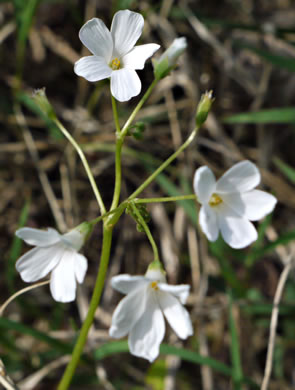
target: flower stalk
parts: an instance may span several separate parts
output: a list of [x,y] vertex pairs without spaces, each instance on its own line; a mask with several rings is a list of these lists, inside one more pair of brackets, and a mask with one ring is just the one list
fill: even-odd
[[131,202],[131,207],[141,225],[145,232],[149,240],[153,250],[154,256],[154,261],[160,263],[159,253],[158,250],[157,246],[153,238],[149,228],[147,224],[142,216],[134,203],[135,202]]
[[67,130],[57,118],[53,121],[58,127],[63,134],[69,141],[76,150],[82,162],[95,196],[100,209],[101,214],[105,214],[106,213],[106,209],[102,198],[99,190],[97,186],[87,160],[80,146],[79,145]]
[[180,153],[184,150],[191,144],[198,132],[199,128],[200,127],[196,127],[191,133],[187,139],[173,154],[154,171],[137,189],[137,190],[132,193],[128,198],[128,200],[132,200],[136,198],[157,176],[178,157]]
[[99,269],[95,285],[88,312],[83,324],[75,346],[72,355],[71,360],[68,365],[58,386],[56,390],[66,390],[69,386],[78,364],[86,342],[89,330],[94,320],[95,312],[99,304],[104,285],[106,275],[109,261],[111,246],[113,229],[108,227],[104,226],[103,235],[102,249],[100,261]]

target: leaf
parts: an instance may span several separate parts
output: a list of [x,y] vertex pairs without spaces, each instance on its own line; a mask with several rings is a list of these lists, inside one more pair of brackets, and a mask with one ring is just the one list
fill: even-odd
[[47,335],[47,334],[40,331],[32,328],[21,323],[16,322],[3,317],[0,317],[0,330],[3,332],[14,330],[20,333],[29,335],[35,338],[48,344],[52,347],[58,350],[62,353],[68,354],[68,353],[72,354],[72,345],[62,342]]
[[234,389],[237,390],[242,390],[242,382],[243,374],[240,353],[240,344],[239,340],[237,327],[235,321],[233,313],[233,295],[231,291],[229,291],[229,325],[231,340],[230,346],[231,352],[231,358],[233,366],[233,372],[232,377],[233,375]]
[[290,166],[277,157],[274,157],[273,160],[274,163],[281,172],[294,184],[295,184],[295,169]]
[[[11,294],[14,292],[14,281],[16,273],[15,268],[15,263],[19,256],[20,257],[22,246],[23,241],[19,238],[16,236],[14,236],[11,247],[5,274],[7,283]],[[22,211],[21,212],[18,224],[18,228],[20,228],[24,226],[25,225],[28,218],[29,211],[30,205],[30,199],[28,199],[23,207]]]
[[246,123],[252,124],[261,123],[265,124],[270,123],[295,123],[295,107],[288,107],[286,108],[276,108],[263,110],[255,112],[251,112],[235,114],[230,116],[223,119],[223,123],[233,124]]
[[[196,352],[192,351],[186,349],[168,345],[163,343],[160,347],[160,353],[166,355],[173,355],[177,356],[183,360],[192,363],[200,365],[206,365],[219,372],[227,376],[232,376],[232,369],[228,366],[212,358],[203,356]],[[128,342],[125,340],[121,341],[115,341],[109,342],[103,345],[98,349],[94,350],[94,358],[97,360],[101,360],[107,357],[121,353],[125,353],[129,352]],[[250,384],[254,389],[260,389],[251,379],[243,377],[241,382]]]
[[290,71],[295,73],[295,59],[289,57],[277,55],[267,50],[258,48],[251,45],[236,41],[233,45],[243,49],[247,49],[253,52],[273,65]]

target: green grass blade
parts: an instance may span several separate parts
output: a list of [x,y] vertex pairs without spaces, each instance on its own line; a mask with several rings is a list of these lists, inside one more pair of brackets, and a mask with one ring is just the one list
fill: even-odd
[[21,323],[16,322],[3,317],[0,317],[0,328],[1,332],[11,331],[13,330],[18,332],[22,334],[26,334],[31,336],[47,344],[63,353],[67,354],[72,353],[72,345],[62,342],[47,335],[47,334],[40,331],[32,328]]
[[[160,353],[164,355],[173,355],[177,356],[183,360],[192,363],[200,365],[206,365],[210,367],[216,371],[226,376],[232,376],[232,368],[212,358],[203,356],[196,352],[192,351],[186,349],[168,345],[163,343],[160,348]],[[125,340],[121,341],[115,341],[109,342],[103,345],[98,349],[94,350],[94,358],[97,360],[101,360],[108,357],[121,353],[128,353],[129,351],[128,342]],[[244,377],[241,379],[242,383],[246,383],[250,385],[255,389],[259,389],[256,383],[249,378]]]
[[237,328],[233,314],[233,298],[232,293],[233,292],[229,291],[229,326],[231,338],[230,348],[231,350],[231,356],[233,368],[233,372],[232,374],[234,385],[235,390],[242,390],[242,384],[243,374],[240,353],[240,346]]
[[232,124],[237,124],[244,123],[253,124],[260,123],[264,124],[277,123],[295,123],[295,107],[289,107],[285,108],[278,108],[263,110],[255,112],[240,113],[238,114],[232,115],[223,119],[223,123]]
[[[22,246],[23,241],[19,238],[15,236],[14,236],[11,247],[10,251],[9,258],[6,268],[5,274],[5,278],[7,282],[8,287],[11,294],[14,292],[14,282],[16,274],[15,267],[16,260],[20,257]],[[18,224],[18,228],[20,228],[24,226],[25,225],[28,218],[29,211],[30,205],[30,199],[28,199],[25,204],[21,212]]]
[[295,72],[295,59],[293,58],[277,55],[267,50],[258,48],[248,44],[245,44],[241,42],[235,42],[234,45],[243,49],[247,49],[251,51],[270,63],[275,66],[281,68],[291,71],[291,72]]
[[259,224],[258,233],[258,238],[252,246],[251,250],[247,256],[246,254],[245,261],[245,265],[247,268],[251,268],[254,264],[257,259],[255,255],[255,251],[261,249],[265,235],[266,230],[270,224],[271,223],[273,214],[272,213],[265,217],[265,219]]
[[[160,353],[166,355],[175,355],[186,361],[193,363],[200,364],[204,364],[209,366],[219,372],[230,377],[232,372],[231,368],[220,362],[214,359],[207,357],[202,356],[198,353],[181,348],[176,347],[162,344],[160,348]],[[103,345],[98,349],[94,351],[94,356],[96,360],[101,360],[107,357],[120,353],[124,353],[129,352],[128,342],[124,340],[125,341],[115,341],[107,343]]]
[[281,235],[278,239],[272,242],[260,249],[255,250],[252,255],[253,256],[253,260],[255,260],[264,256],[268,253],[272,251],[279,245],[285,245],[289,243],[291,241],[295,239],[295,230],[291,231]]
[[295,184],[295,169],[290,166],[277,157],[274,157],[273,160],[274,163],[281,172],[294,184]]

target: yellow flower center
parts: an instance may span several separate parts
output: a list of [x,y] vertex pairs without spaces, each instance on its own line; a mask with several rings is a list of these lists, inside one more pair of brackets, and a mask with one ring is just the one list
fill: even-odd
[[154,281],[150,284],[151,288],[152,288],[156,291],[159,289],[157,281]]
[[209,205],[212,207],[214,207],[222,203],[223,201],[220,196],[214,193],[213,193],[209,201]]
[[120,60],[117,58],[115,58],[111,61],[110,66],[113,70],[117,70],[120,69]]

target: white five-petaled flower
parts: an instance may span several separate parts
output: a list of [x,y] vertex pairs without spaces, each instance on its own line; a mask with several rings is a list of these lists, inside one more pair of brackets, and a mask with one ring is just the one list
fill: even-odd
[[107,28],[102,20],[94,18],[85,23],[80,30],[79,37],[82,42],[89,50],[94,55],[81,58],[75,64],[74,71],[78,75],[83,77],[92,83],[106,78],[111,78],[111,94],[119,101],[126,101],[139,94],[141,90],[141,82],[135,70],[143,69],[146,60],[153,55],[160,46],[156,44],[135,45],[142,33],[144,22],[142,15],[128,10],[123,10],[116,13],[113,19],[110,32]]
[[228,245],[234,248],[241,248],[245,247],[253,242],[257,239],[257,232],[254,226],[250,221],[256,221],[261,219],[271,212],[274,208],[277,201],[274,196],[263,191],[254,189],[260,182],[261,177],[258,169],[255,164],[248,161],[243,161],[236,164],[225,173],[217,182],[213,173],[206,165],[196,170],[194,178],[194,190],[200,203],[202,204],[199,215],[199,222],[202,229],[209,241],[216,241],[220,231],[223,238]]
[[76,285],[83,282],[87,269],[87,259],[82,255],[77,253],[81,248],[89,231],[85,226],[81,229],[82,224],[68,233],[61,235],[54,229],[50,228],[46,231],[25,227],[16,231],[16,235],[30,245],[37,246],[23,255],[16,263],[16,268],[25,282],[34,282],[44,277],[51,271],[50,287],[51,293],[55,301],[64,302],[69,302],[75,300],[76,294]]
[[189,293],[190,285],[181,285],[173,286],[166,283],[165,277],[162,271],[158,269],[148,269],[147,273],[143,276],[118,275],[112,278],[112,287],[127,296],[121,300],[113,315],[111,328],[109,332],[111,337],[118,338],[124,337],[129,333],[128,341],[130,353],[136,356],[144,358],[151,362],[155,360],[159,353],[159,348],[165,333],[165,326],[164,315],[177,335],[183,340],[194,333],[188,312],[183,306]]

